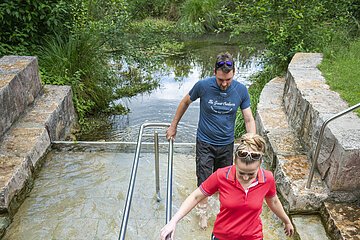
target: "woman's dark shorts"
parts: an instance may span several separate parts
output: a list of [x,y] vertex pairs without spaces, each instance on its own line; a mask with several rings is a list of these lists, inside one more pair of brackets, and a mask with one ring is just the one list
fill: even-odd
[[[213,235],[213,234],[212,232],[211,239],[212,240],[221,240],[217,238]],[[262,238],[262,240],[263,240],[263,239]]]
[[200,186],[202,182],[206,180],[209,176],[219,168],[222,168],[233,164],[233,154],[234,142],[228,145],[221,146],[213,145],[203,142],[197,139],[196,144],[196,168],[197,182],[197,186]]
[[216,238],[212,233],[211,238],[211,240],[218,240],[220,239]]

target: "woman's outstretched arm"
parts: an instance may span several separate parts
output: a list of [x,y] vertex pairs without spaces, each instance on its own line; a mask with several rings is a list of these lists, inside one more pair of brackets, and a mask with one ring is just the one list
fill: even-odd
[[170,233],[170,239],[174,239],[175,230],[176,228],[176,224],[194,208],[198,203],[199,202],[207,196],[203,194],[199,188],[198,187],[195,191],[190,194],[182,204],[180,208],[177,212],[167,224],[161,229],[160,238],[161,240],[165,240],[168,238],[166,238]]

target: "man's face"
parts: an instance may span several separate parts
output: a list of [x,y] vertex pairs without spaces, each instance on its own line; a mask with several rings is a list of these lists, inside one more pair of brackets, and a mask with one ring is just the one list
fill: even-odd
[[226,73],[224,72],[220,69],[216,70],[215,71],[215,75],[217,83],[221,90],[225,90],[230,86],[234,76],[234,70],[229,71],[231,72]]

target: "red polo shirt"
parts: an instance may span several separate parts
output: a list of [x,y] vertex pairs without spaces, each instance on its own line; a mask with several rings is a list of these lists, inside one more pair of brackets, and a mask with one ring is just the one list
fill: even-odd
[[210,196],[219,190],[220,210],[215,220],[213,232],[215,236],[221,240],[257,240],[263,238],[262,229],[262,223],[260,217],[262,210],[263,201],[265,197],[272,197],[276,195],[276,188],[273,174],[269,171],[260,168],[258,172],[257,177],[246,191],[236,179],[236,169],[235,164],[231,166],[219,169],[200,185],[200,189],[205,195]]

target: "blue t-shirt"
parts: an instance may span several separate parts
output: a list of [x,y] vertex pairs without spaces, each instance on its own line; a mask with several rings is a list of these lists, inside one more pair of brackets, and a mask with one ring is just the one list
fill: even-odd
[[232,143],[234,140],[234,128],[236,116],[236,113],[239,107],[243,109],[250,107],[250,99],[247,88],[242,84],[235,80],[232,81],[230,86],[225,91],[221,90],[216,81],[216,77],[212,77],[198,81],[189,92],[191,101],[194,101],[200,98],[200,112],[197,133],[197,138],[201,141],[214,145],[226,145]]

